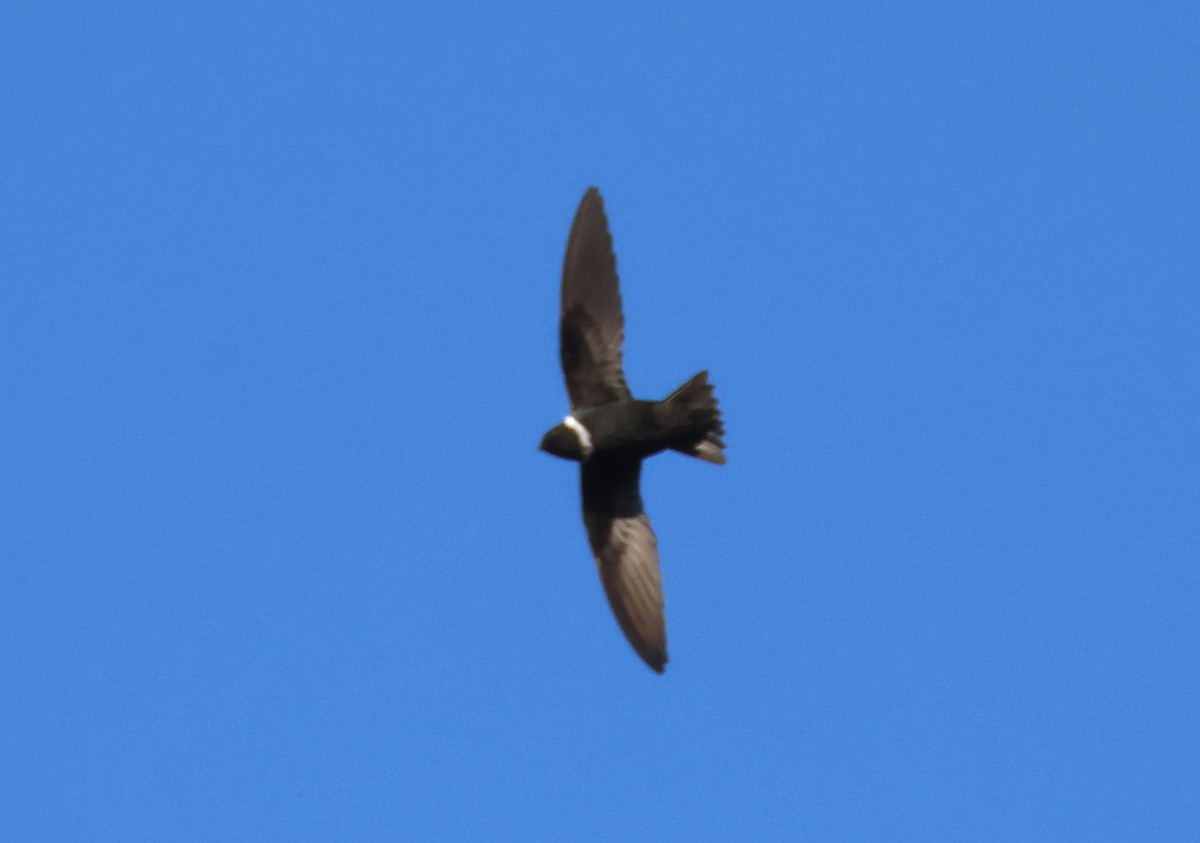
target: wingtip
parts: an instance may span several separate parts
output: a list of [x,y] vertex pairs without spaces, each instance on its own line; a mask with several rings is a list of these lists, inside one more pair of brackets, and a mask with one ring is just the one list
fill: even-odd
[[641,652],[639,654],[646,665],[656,673],[660,675],[664,674],[667,664],[669,660],[665,653],[651,653]]
[[602,210],[604,205],[603,198],[598,187],[594,186],[589,186],[581,199],[579,205],[579,209],[592,205],[598,205]]
[[664,646],[633,637],[627,633],[627,639],[637,654],[646,665],[656,673],[660,675],[664,673],[669,659]]

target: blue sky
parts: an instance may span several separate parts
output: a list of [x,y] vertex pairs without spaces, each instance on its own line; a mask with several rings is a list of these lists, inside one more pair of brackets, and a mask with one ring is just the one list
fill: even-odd
[[[811,4],[434,4],[8,4],[0,14],[0,563],[0,815],[10,840],[1186,840],[1200,823],[1200,573],[1200,389],[1200,94],[1200,13],[1184,4],[850,4]],[[627,314],[626,372],[637,395],[656,398],[708,367],[726,414],[729,464],[720,468],[668,454],[647,465],[643,491],[662,550],[672,663],[657,677],[626,646],[605,604],[579,521],[576,472],[534,448],[567,407],[555,350],[560,257],[576,202],[592,183],[607,197]]]

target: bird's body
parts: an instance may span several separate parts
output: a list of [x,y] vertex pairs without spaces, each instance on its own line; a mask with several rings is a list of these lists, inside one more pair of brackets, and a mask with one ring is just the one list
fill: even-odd
[[[646,458],[670,448],[687,452],[690,445],[707,433],[711,426],[713,413],[669,399],[661,401],[631,399],[612,402],[573,413],[571,417],[583,428],[590,443],[590,459],[611,458]],[[578,459],[574,454],[557,454],[569,459]],[[702,380],[706,372],[696,376]]]
[[574,416],[589,433],[595,448],[593,459],[598,457],[623,456],[645,458],[666,449],[672,430],[671,419],[666,411],[667,405],[658,402],[634,399],[626,401],[618,401],[576,412]]
[[661,674],[667,661],[665,623],[657,543],[642,505],[639,486],[642,460],[669,448],[717,464],[724,463],[721,416],[706,372],[700,372],[660,402],[634,399],[624,379],[621,349],[624,326],[611,238],[599,192],[591,187],[581,202],[569,236],[563,271],[560,352],[572,413],[543,437],[540,448],[559,457],[580,462],[584,523],[610,605],[627,639],[648,665]]

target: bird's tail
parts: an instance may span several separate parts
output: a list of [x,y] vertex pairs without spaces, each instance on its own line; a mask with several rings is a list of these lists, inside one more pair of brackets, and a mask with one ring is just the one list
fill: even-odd
[[722,439],[724,432],[722,419],[713,387],[707,380],[708,371],[701,371],[669,395],[662,403],[676,406],[682,411],[683,421],[688,433],[677,443],[672,445],[673,449],[715,464],[724,464],[726,460],[723,451],[725,444]]

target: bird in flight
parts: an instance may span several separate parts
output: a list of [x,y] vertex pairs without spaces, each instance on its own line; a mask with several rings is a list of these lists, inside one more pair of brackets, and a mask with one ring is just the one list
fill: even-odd
[[725,464],[722,418],[706,371],[701,371],[661,401],[635,400],[625,380],[622,358],[624,325],[615,257],[601,194],[592,186],[582,198],[569,233],[563,268],[560,320],[560,357],[572,412],[544,435],[538,448],[553,455],[580,463],[583,519],[604,590],[620,628],[638,655],[656,672],[662,673],[668,660],[662,587],[656,538],[644,509],[639,487],[642,460],[665,450],[674,450],[716,464]]

